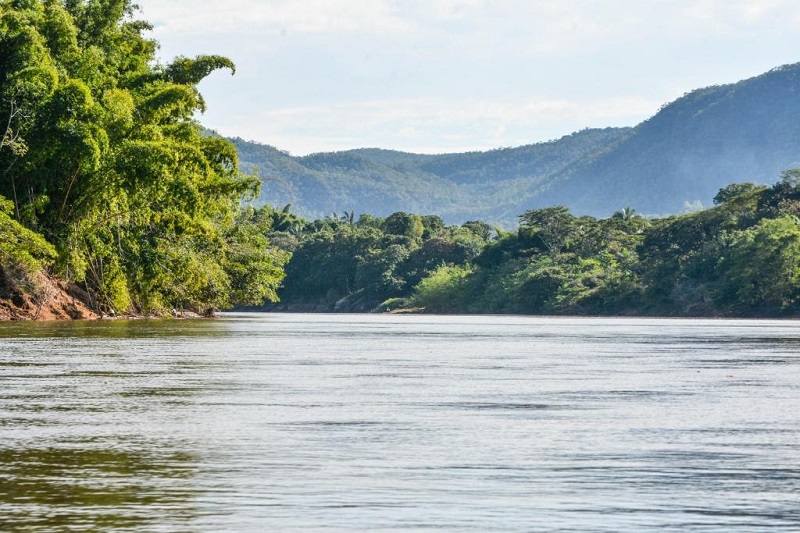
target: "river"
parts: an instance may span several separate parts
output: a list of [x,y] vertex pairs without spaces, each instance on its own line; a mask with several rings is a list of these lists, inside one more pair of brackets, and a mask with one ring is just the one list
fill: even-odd
[[0,324],[0,531],[614,531],[800,531],[800,322],[756,321],[363,315],[229,314],[218,320],[119,321]]

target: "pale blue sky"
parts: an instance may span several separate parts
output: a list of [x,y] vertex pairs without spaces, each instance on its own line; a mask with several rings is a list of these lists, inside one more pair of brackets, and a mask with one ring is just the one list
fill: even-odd
[[635,125],[681,94],[703,86],[733,82],[800,59],[800,1],[787,0],[269,0],[140,0],[141,17],[155,24],[154,37],[161,42],[161,59],[210,53],[226,55],[238,64],[235,77],[218,71],[200,85],[209,107],[201,121],[223,134],[259,141],[298,154],[363,147],[378,147],[428,153],[451,152],[520,145],[553,139],[586,127]]

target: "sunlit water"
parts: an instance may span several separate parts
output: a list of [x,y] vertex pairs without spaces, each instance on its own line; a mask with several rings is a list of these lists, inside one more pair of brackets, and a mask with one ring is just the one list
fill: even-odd
[[430,529],[444,531],[800,531],[800,326],[799,322],[396,316],[266,315],[242,314],[211,321],[129,321],[44,324],[0,324],[0,531],[414,531]]

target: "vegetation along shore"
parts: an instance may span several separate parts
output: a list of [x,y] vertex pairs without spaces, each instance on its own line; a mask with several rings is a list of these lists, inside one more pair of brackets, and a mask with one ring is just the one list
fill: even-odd
[[713,208],[662,218],[643,218],[630,208],[623,208],[607,218],[574,215],[564,206],[529,210],[521,216],[518,230],[507,231],[476,221],[447,226],[439,217],[396,213],[383,219],[365,215],[355,221],[351,212],[310,223],[266,206],[257,215],[270,217],[270,241],[292,254],[280,292],[282,303],[270,307],[283,310],[354,311],[410,309],[441,313],[493,313],[652,316],[797,316],[800,299],[800,171],[786,171],[779,182],[769,187],[749,183],[733,184],[718,191]]
[[0,241],[1,297],[16,303],[48,301],[51,284],[44,279],[59,278],[73,295],[80,289],[87,295],[85,302],[98,314],[167,313],[174,308],[206,308],[258,303],[275,298],[287,255],[268,244],[261,228],[240,216],[241,201],[258,193],[259,180],[239,172],[236,151],[229,142],[206,133],[193,116],[206,105],[196,85],[213,70],[234,68],[232,61],[220,56],[180,57],[165,65],[156,62],[157,43],[145,36],[151,26],[135,18],[135,6],[127,0],[95,2],[0,1],[0,155]]
[[[260,309],[328,312],[409,311],[447,313],[715,316],[797,316],[800,303],[800,170],[786,170],[775,184],[735,183],[718,190],[713,207],[671,216],[639,216],[633,208],[622,207],[607,218],[574,214],[564,205],[522,211],[515,230],[479,220],[449,224],[438,214],[421,215],[398,211],[385,217],[348,211],[309,221],[286,207],[259,204],[261,180],[240,170],[236,145],[203,128],[194,116],[206,107],[197,84],[214,70],[236,71],[233,62],[222,56],[179,57],[165,65],[156,60],[157,43],[146,36],[151,26],[139,19],[131,1],[78,2],[0,1],[0,319],[58,319],[145,315],[170,316],[175,310],[192,309],[199,313],[238,306]],[[575,137],[582,158],[596,144],[614,146],[633,135],[630,131],[597,130]],[[397,154],[369,153],[402,166]]]

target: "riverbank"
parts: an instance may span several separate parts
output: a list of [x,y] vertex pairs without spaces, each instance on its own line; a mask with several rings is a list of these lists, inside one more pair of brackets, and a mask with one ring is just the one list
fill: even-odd
[[[23,291],[0,278],[0,321],[43,321],[158,318],[170,317],[178,319],[213,318],[217,312],[215,308],[175,310],[167,314],[129,314],[117,316],[103,315],[94,310],[91,295],[79,286],[40,273],[30,283],[36,290]],[[321,302],[288,302],[275,303],[262,307],[236,307],[235,311],[305,314],[365,314],[376,313],[399,314],[451,314],[432,312],[421,307],[389,307],[375,306],[363,300],[352,300],[343,299],[332,305]],[[785,315],[754,312],[723,316],[708,309],[694,309],[693,313],[678,314],[651,309],[646,312],[630,309],[625,312],[609,315],[575,314],[561,314],[557,316],[592,317],[645,318],[695,318],[718,319],[727,318],[750,319],[798,319],[797,315]]]
[[216,316],[217,308],[172,310],[170,314],[130,314],[111,316],[96,311],[92,296],[84,289],[73,283],[48,276],[40,272],[22,284],[10,282],[0,271],[0,321],[52,321],[75,320],[127,319],[162,318],[169,317],[179,319],[212,318]]
[[0,320],[33,320],[48,321],[53,320],[98,319],[102,316],[90,307],[90,297],[88,293],[76,285],[38,273],[29,282],[34,290],[23,291],[4,280],[0,280]]

